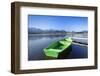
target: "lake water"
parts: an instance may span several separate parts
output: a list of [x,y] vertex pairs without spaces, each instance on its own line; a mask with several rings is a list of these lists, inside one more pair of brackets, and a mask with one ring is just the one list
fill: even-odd
[[[66,35],[68,36],[64,35],[47,35],[43,34],[45,35],[41,34],[42,35],[38,34],[29,34],[28,39],[28,60],[45,60],[46,58],[46,57],[43,50],[45,48],[53,42],[59,41],[59,40],[70,36]],[[87,58],[88,56],[88,47],[86,46],[81,46],[74,44],[72,44],[72,49],[69,54],[70,55],[65,54],[68,55],[62,58],[66,59],[70,59],[83,58]]]

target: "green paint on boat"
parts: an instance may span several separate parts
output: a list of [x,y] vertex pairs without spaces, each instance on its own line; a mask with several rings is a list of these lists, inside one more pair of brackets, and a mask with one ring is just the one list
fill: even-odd
[[46,48],[44,48],[44,52],[46,56],[54,58],[57,58],[60,52],[61,53],[62,52],[70,46],[71,46],[72,42],[72,40],[69,36],[69,38],[66,38],[59,41],[53,43]]

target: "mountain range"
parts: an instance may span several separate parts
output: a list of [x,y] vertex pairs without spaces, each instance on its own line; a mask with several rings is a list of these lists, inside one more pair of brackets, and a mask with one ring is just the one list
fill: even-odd
[[[53,33],[68,33],[70,31],[60,30],[54,30],[52,29],[48,30],[44,30],[37,28],[28,28],[28,33],[31,34],[39,34],[50,33],[48,34]],[[81,31],[77,32],[73,31],[71,32],[78,33],[87,33],[89,31],[85,30],[82,30],[84,31]]]

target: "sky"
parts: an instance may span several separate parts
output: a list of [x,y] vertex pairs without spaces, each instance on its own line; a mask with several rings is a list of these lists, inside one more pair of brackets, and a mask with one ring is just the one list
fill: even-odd
[[28,15],[28,27],[31,28],[38,28],[44,30],[52,30],[50,29],[55,30],[60,30],[71,31],[69,32],[74,31],[78,32],[81,31],[85,31],[83,30],[87,31],[88,29],[88,17],[84,17],[70,16],[57,16],[43,15]]

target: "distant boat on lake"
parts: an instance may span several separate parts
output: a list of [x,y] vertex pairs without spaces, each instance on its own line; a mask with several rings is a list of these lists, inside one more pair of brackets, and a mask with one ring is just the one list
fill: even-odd
[[80,44],[84,44],[88,45],[88,38],[84,38],[72,37],[73,42],[80,43]]

